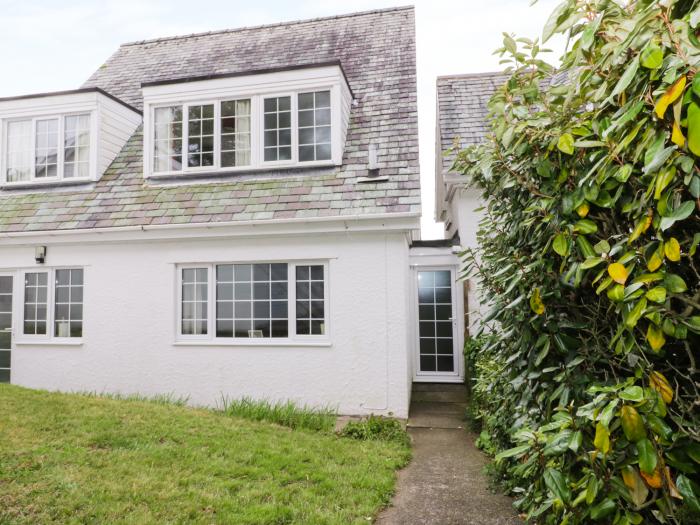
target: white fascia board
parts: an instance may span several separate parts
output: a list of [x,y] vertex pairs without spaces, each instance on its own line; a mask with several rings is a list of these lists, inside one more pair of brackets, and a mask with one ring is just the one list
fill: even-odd
[[217,223],[138,226],[119,227],[95,229],[0,233],[0,246],[19,245],[89,243],[103,243],[128,241],[139,242],[219,238],[256,238],[262,236],[286,235],[305,236],[312,234],[388,231],[411,233],[420,229],[420,213],[396,213],[394,214],[381,214],[307,218],[276,220],[260,220]]
[[140,113],[116,102],[111,98],[96,90],[87,90],[65,93],[50,94],[22,97],[0,99],[0,119],[11,119],[27,117],[53,116],[59,114],[93,111],[98,109],[100,103],[117,104],[126,112],[130,113],[134,119],[140,119]]
[[309,88],[315,89],[320,86],[347,85],[341,68],[337,65],[263,73],[199,80],[155,85],[146,85],[142,88],[145,105],[157,104],[173,102],[186,102],[214,98],[270,94]]

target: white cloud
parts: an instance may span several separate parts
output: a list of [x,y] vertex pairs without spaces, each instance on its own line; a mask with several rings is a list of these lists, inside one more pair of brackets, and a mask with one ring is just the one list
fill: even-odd
[[[0,96],[76,88],[115,51],[120,43],[148,38],[346,13],[396,5],[398,0],[301,0],[291,3],[280,0],[259,0],[254,4],[224,0],[200,0],[194,4],[185,0],[77,0],[68,2],[0,0],[0,9],[3,13],[0,34]],[[423,223],[424,239],[442,236],[442,227],[433,223],[435,112],[435,80],[438,75],[499,70],[498,58],[491,53],[502,44],[502,32],[515,33],[519,36],[536,37],[557,0],[541,0],[530,8],[526,0],[416,0],[419,117],[424,218]],[[562,48],[561,41],[553,45],[559,52]]]

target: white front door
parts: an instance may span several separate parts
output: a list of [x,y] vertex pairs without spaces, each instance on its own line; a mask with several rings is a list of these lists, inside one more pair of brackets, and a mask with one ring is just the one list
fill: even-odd
[[12,337],[12,317],[13,295],[13,275],[0,275],[0,383],[10,383],[10,377]]
[[417,269],[417,332],[418,336],[416,358],[416,381],[452,382],[461,380],[461,360],[459,316],[457,310],[457,288],[455,284],[455,273],[453,268],[430,267]]

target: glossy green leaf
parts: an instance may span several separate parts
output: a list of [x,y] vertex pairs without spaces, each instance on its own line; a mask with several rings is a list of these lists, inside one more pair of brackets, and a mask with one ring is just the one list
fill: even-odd
[[641,471],[647,474],[652,474],[656,468],[658,460],[656,452],[653,445],[649,439],[644,438],[636,442],[636,447],[638,455],[639,466]]

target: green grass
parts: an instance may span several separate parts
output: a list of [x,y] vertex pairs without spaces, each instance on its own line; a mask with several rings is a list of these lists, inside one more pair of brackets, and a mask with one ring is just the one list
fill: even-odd
[[249,397],[238,400],[223,399],[221,409],[225,414],[257,421],[264,421],[281,425],[294,429],[304,429],[325,432],[329,432],[334,429],[337,416],[334,412],[328,409],[318,409],[307,407],[300,407],[289,401],[274,402],[263,400],[254,400]]
[[210,410],[186,408],[170,403],[35,391],[9,385],[0,385],[0,524],[21,523],[90,523],[131,524],[164,523],[326,524],[367,523],[389,500],[394,489],[395,471],[407,462],[410,454],[407,445],[384,441],[358,441],[304,429],[293,430],[265,422],[256,422]]

